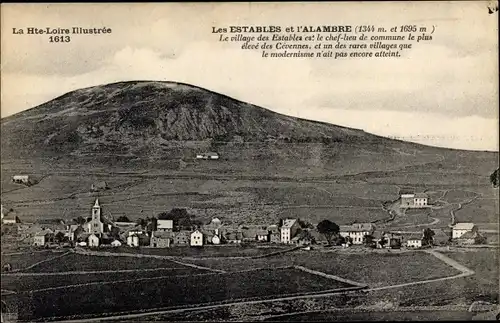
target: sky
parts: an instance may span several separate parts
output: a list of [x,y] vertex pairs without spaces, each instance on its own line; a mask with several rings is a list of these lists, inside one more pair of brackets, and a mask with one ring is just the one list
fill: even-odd
[[[462,149],[498,151],[499,124],[498,115],[498,13],[488,15],[487,2],[476,1],[438,2],[415,2],[316,3],[206,3],[176,4],[172,3],[120,4],[1,4],[1,118],[38,105],[75,89],[114,82],[132,80],[151,80],[184,82],[209,89],[284,114],[356,128],[380,135],[394,137],[430,145]],[[435,28],[432,41],[415,44],[399,58],[368,59],[288,58],[262,58],[259,51],[241,50],[236,43],[221,43],[211,27],[225,27],[231,25],[359,25],[363,24],[387,27],[411,24]],[[13,28],[21,29],[31,27],[70,28],[74,26],[89,28],[111,27],[113,33],[105,35],[73,35],[70,43],[49,43],[46,35],[13,35]]]

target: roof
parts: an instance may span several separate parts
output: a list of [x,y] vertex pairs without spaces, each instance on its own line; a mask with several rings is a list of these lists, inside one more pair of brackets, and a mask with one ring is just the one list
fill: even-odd
[[51,234],[55,233],[51,230],[49,229],[45,229],[35,234],[35,236],[45,236],[47,234]]
[[200,230],[196,230],[192,232],[191,235],[198,234],[203,235],[203,234]]
[[420,234],[411,234],[411,235],[407,237],[407,241],[410,240],[422,240],[422,235]]
[[227,240],[241,240],[242,238],[242,233],[240,232],[231,232],[227,234],[226,237]]
[[453,227],[454,230],[471,230],[473,229],[475,225],[472,223],[456,223]]
[[268,233],[268,231],[266,230],[260,229],[262,230],[257,230],[256,233],[256,235],[267,235]]
[[340,225],[339,227],[339,231],[344,232],[360,232],[371,231],[375,229],[374,225],[371,223],[354,223],[356,224],[348,225]]
[[429,196],[425,193],[415,193],[414,197],[417,198],[426,198]]
[[174,236],[173,232],[167,231],[153,231],[152,236],[152,237],[162,239],[166,239],[173,238]]
[[95,202],[94,207],[100,207],[98,198],[96,198]]
[[282,221],[284,222],[283,223],[282,228],[290,228],[298,221],[295,219],[286,219]]
[[477,232],[476,232],[469,231],[465,233],[456,239],[473,239],[481,235]]
[[415,197],[415,194],[413,193],[404,193],[406,194],[401,194],[401,197],[406,198],[411,198]]

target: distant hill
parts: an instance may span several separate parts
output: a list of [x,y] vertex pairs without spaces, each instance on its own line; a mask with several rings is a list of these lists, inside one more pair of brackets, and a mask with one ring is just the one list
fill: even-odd
[[193,157],[198,151],[215,150],[222,152],[221,157],[244,163],[243,171],[248,168],[249,160],[264,160],[265,165],[281,165],[281,169],[291,167],[295,163],[303,163],[305,167],[326,167],[330,164],[333,169],[348,169],[354,157],[356,164],[365,164],[356,171],[385,169],[396,164],[408,165],[437,160],[445,152],[451,150],[420,145],[381,137],[360,130],[287,116],[204,89],[195,86],[174,82],[132,81],[95,86],[70,92],[41,105],[5,118],[1,120],[1,137],[2,159],[19,159],[30,160],[38,158],[81,160],[87,158],[101,159],[102,163],[112,165],[118,156],[125,160],[180,160]]

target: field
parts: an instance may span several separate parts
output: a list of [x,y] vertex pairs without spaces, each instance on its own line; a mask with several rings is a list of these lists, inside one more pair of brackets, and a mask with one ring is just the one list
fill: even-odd
[[[1,254],[1,263],[2,267],[8,263],[11,265],[13,270],[16,270],[28,267],[34,265],[39,262],[44,261],[48,259],[62,255],[66,251],[59,251],[55,252],[51,250],[46,251],[28,252],[19,252],[8,254]],[[4,251],[2,245],[2,252]]]
[[194,264],[229,271],[235,271],[253,268],[273,268],[290,265],[297,265],[306,267],[310,269],[338,276],[358,282],[367,284],[373,287],[416,281],[422,279],[439,278],[453,275],[458,273],[455,269],[445,264],[428,254],[420,252],[394,253],[375,253],[345,254],[338,252],[293,251],[293,252],[262,259],[229,259],[225,260],[213,259],[188,260]]
[[[114,312],[145,310],[162,307],[168,307],[185,305],[267,297],[275,295],[284,295],[350,287],[344,283],[300,272],[293,269],[278,269],[274,270],[261,270],[223,274],[205,274],[176,276],[153,279],[147,282],[135,281],[88,285],[71,288],[53,289],[27,294],[19,295],[20,306],[28,310],[19,313],[20,319],[30,319],[42,317],[69,316],[79,314],[100,314]],[[102,300],[99,307],[95,306],[96,298]],[[141,291],[132,293],[129,291]]]
[[129,248],[125,247],[113,248],[103,248],[98,251],[103,251],[117,253],[136,253],[149,255],[168,256],[191,257],[253,257],[291,249],[291,246],[266,246],[244,245],[221,245],[217,246],[207,245],[202,248],[192,248],[188,246],[178,246],[174,248]]
[[119,268],[120,270],[139,269],[169,268],[179,266],[169,260],[141,257],[118,257],[94,256],[78,254],[70,254],[58,259],[56,264],[53,262],[45,262],[29,269],[28,272],[38,272],[42,273],[47,272],[86,271],[93,271],[116,270]]
[[498,198],[479,198],[466,205],[456,212],[456,217],[457,221],[462,222],[487,223],[497,223],[500,216],[499,209]]

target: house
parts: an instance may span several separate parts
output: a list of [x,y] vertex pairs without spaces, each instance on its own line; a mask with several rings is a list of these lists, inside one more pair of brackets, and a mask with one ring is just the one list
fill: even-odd
[[112,241],[111,244],[112,247],[120,247],[122,244],[120,241],[115,239],[115,240]]
[[153,231],[151,235],[150,244],[151,247],[156,248],[166,248],[170,247],[174,240],[174,233],[170,231]]
[[77,240],[76,238],[81,234],[85,232],[85,230],[81,225],[75,224],[76,225],[71,225],[67,226],[67,230],[66,231],[65,236],[68,237],[69,241],[73,241]]
[[415,194],[411,193],[407,193],[405,194],[401,194],[400,196],[401,204],[400,202],[401,207],[406,208],[412,207],[414,202]]
[[281,236],[280,231],[277,225],[271,225],[267,227],[268,235],[268,241],[272,243],[279,243],[281,240]]
[[328,244],[328,242],[324,234],[319,233],[316,229],[312,229],[314,230],[309,230],[309,232],[312,238],[313,241],[314,242],[312,243],[324,245],[322,244]]
[[16,212],[8,212],[2,219],[2,223],[5,224],[17,224],[22,222]]
[[52,230],[48,229],[44,229],[36,234],[35,233],[33,245],[36,246],[45,246],[45,244],[53,240],[54,236],[54,232]]
[[203,246],[203,234],[199,230],[195,230],[195,231],[191,233],[190,238],[190,246],[194,246],[198,247],[199,246]]
[[414,201],[413,206],[417,208],[427,207],[428,205],[428,195],[425,193],[416,193],[414,196]]
[[422,246],[422,234],[413,234],[407,238],[406,243],[406,247],[411,248],[421,248]]
[[364,237],[367,235],[372,235],[375,230],[375,226],[371,223],[355,223],[351,225],[339,225],[339,231],[340,235],[345,238],[350,237],[352,241],[352,244],[359,245],[364,243]]
[[472,231],[468,231],[457,238],[455,240],[458,244],[465,245],[481,244],[486,242],[486,239],[476,230]]
[[284,219],[281,228],[281,243],[290,243],[291,241],[295,236],[300,226],[297,220],[295,219]]
[[401,247],[403,238],[401,234],[396,232],[386,232],[376,231],[371,234],[371,235],[376,248],[388,248],[397,249]]
[[139,245],[139,236],[135,234],[133,235],[129,235],[127,238],[127,245],[131,247],[138,247]]
[[88,238],[88,247],[98,247],[99,245],[99,237],[95,234],[92,233]]
[[156,229],[156,231],[172,231],[173,229],[173,220],[169,219],[159,219],[155,222],[157,222]]
[[190,244],[190,240],[191,232],[186,230],[181,230],[183,231],[175,232],[174,239],[174,244],[177,245],[181,246],[185,246]]
[[425,193],[405,193],[400,195],[401,202],[400,204],[402,208],[423,208],[428,207],[428,195]]
[[91,184],[91,191],[94,192],[95,192],[103,190],[110,189],[105,181],[98,181],[98,182]]
[[23,184],[27,185],[31,184],[29,175],[14,175],[12,178],[12,182],[20,184]]
[[231,244],[238,244],[242,242],[243,238],[243,236],[241,232],[237,231],[234,231],[227,233],[225,239],[226,237],[226,241]]
[[196,155],[196,159],[202,159],[209,160],[207,159],[213,160],[215,160],[219,159],[219,154],[215,152],[208,152],[204,153],[200,153]]
[[89,233],[99,236],[104,232],[104,223],[101,219],[101,212],[102,210],[98,199],[96,198],[95,202],[92,208],[92,217],[90,221],[86,223],[86,231]]
[[292,244],[301,245],[309,245],[313,243],[314,243],[314,238],[310,232],[310,230],[303,230],[303,231],[296,235],[291,241]]
[[452,228],[452,239],[457,239],[461,237],[463,235],[468,232],[474,232],[478,230],[476,226],[472,223],[456,223]]
[[269,233],[267,230],[261,229],[256,231],[256,240],[262,242],[266,242],[268,241],[268,237]]

